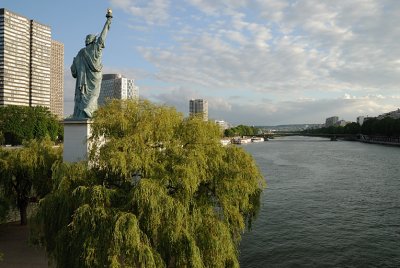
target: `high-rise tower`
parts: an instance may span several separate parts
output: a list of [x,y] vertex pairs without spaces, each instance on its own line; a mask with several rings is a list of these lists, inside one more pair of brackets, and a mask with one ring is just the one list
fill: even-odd
[[30,22],[27,18],[20,16],[5,9],[0,9],[0,105],[18,105],[29,106],[30,102]]
[[139,89],[134,83],[134,79],[129,79],[125,77],[120,74],[104,74],[102,80],[101,88],[98,100],[99,107],[100,106],[104,105],[108,99],[138,99],[139,95]]
[[50,66],[51,44],[51,31],[50,27],[31,20],[30,37],[30,106],[39,106],[50,107]]
[[199,115],[201,115],[204,121],[208,121],[208,104],[207,100],[199,99],[191,99],[189,102],[189,112],[190,116]]
[[52,40],[51,45],[50,71],[51,75],[50,80],[50,111],[54,114],[59,118],[63,118],[64,108],[64,45],[57,41]]
[[326,118],[325,128],[326,127],[334,126],[339,120],[339,117],[337,116],[331,116],[333,117]]
[[[52,79],[63,80],[63,72],[56,71],[53,75],[51,70],[58,70],[57,68],[53,68],[51,60],[55,53],[62,53],[62,55],[56,55],[61,60],[63,69],[63,49],[52,52],[51,28],[36,21],[32,20],[0,7],[0,106],[5,105],[40,106],[51,108],[51,87]],[[63,91],[63,85],[61,90]]]

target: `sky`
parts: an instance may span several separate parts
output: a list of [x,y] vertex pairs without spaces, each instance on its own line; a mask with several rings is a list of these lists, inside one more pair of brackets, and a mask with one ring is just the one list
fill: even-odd
[[209,118],[226,121],[232,124],[265,125],[314,123],[324,123],[327,117],[335,116],[348,121],[356,121],[357,116],[374,116],[400,108],[400,1],[390,0],[212,0],[74,0],[65,1],[43,0],[1,0],[0,6],[52,27],[52,39],[65,43],[65,115],[71,114],[73,109],[74,80],[69,70],[73,58],[84,45],[85,36],[90,33],[99,34],[105,22],[106,8],[112,8],[114,17],[103,52],[103,73],[120,73],[134,80],[140,91],[140,97],[159,103],[175,107],[187,116],[190,99],[199,98],[209,100]]

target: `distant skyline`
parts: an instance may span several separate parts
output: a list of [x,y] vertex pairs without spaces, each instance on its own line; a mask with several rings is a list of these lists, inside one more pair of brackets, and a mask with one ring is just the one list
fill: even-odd
[[2,0],[0,6],[52,27],[52,38],[65,44],[65,114],[72,114],[74,82],[69,69],[73,58],[84,45],[85,36],[90,33],[100,33],[105,21],[105,14],[108,7],[112,7],[114,17],[103,54],[103,73],[120,73],[134,80],[140,89],[140,97],[175,107],[187,116],[189,111],[188,100],[200,98],[208,100],[210,119],[224,120],[232,124],[265,125],[314,123],[324,123],[326,118],[336,115],[341,119],[355,122],[357,116],[374,116],[400,108],[400,16],[400,1],[378,0],[340,0],[330,1],[308,0],[232,0],[228,1],[208,0],[111,0],[61,1],[39,0],[32,1],[14,0]]

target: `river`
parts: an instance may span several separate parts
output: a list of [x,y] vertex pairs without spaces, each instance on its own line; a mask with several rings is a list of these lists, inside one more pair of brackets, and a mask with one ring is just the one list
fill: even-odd
[[240,247],[240,267],[400,267],[400,148],[354,142],[337,141],[333,142],[323,138],[303,137],[285,137],[262,143],[244,145],[243,147],[255,158],[267,181],[267,186],[262,195],[262,204],[259,214],[250,231],[245,232]]

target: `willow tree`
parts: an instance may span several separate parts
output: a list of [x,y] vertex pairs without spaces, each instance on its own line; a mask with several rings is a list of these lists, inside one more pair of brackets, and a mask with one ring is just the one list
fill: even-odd
[[52,188],[52,164],[61,158],[61,150],[58,148],[53,148],[54,143],[47,139],[40,141],[33,140],[24,143],[24,147],[16,148],[0,149],[0,189],[5,198],[10,201],[11,205],[15,205],[20,210],[20,219],[21,225],[27,225],[27,209],[30,202],[44,197]]
[[238,267],[238,244],[247,223],[253,219],[259,206],[260,194],[264,185],[264,180],[253,159],[239,147],[222,147],[220,143],[220,128],[213,123],[201,121],[197,118],[185,118],[173,108],[153,104],[147,101],[133,102],[114,101],[98,110],[94,117],[92,143],[89,165],[84,163],[70,164],[60,164],[54,171],[55,190],[41,202],[37,217],[39,239],[45,244],[49,255],[53,257],[58,267]]

